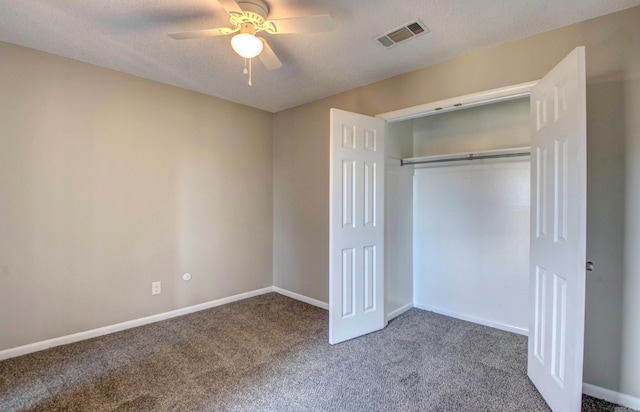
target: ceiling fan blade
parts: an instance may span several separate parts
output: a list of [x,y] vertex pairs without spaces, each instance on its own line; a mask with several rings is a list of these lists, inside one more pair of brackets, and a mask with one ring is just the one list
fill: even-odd
[[228,14],[243,14],[243,10],[241,8],[235,0],[218,0],[218,1]]
[[269,20],[275,26],[275,34],[294,33],[323,32],[327,32],[333,30],[333,20],[329,14],[324,15],[304,16],[281,19]]
[[172,33],[168,34],[168,36],[178,40],[191,39],[195,38],[208,37],[212,37],[216,36],[225,35],[222,28],[216,28],[214,29],[209,29],[188,31],[184,32]]
[[265,39],[261,37],[256,36],[262,41],[264,46],[262,52],[257,56],[268,70],[273,70],[282,67],[282,63],[275,54]]

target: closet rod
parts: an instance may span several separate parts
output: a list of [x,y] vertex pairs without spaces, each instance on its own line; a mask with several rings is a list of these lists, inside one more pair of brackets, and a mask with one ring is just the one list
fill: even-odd
[[468,155],[461,157],[455,157],[442,159],[422,160],[409,160],[401,159],[401,166],[409,165],[422,164],[436,163],[458,161],[467,161],[476,160],[498,158],[515,157],[530,156],[530,151],[525,152],[505,153],[501,154],[497,154],[475,155],[472,153]]

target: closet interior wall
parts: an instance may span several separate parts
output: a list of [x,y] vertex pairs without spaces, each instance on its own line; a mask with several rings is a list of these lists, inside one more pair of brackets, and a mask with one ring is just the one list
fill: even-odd
[[413,166],[401,166],[399,159],[411,157],[413,153],[413,119],[399,122],[389,123],[385,143],[385,152],[387,156],[385,167],[385,308],[388,318],[394,317],[413,306]]

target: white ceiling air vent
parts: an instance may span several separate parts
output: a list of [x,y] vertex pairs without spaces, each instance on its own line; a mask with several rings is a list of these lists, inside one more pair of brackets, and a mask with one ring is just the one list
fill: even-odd
[[385,48],[389,48],[418,36],[429,32],[429,29],[419,20],[415,20],[394,29],[380,36],[376,37],[376,41]]

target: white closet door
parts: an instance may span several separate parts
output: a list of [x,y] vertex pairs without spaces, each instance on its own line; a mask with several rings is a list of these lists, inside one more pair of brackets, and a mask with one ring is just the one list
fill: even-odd
[[531,170],[531,200],[530,309],[528,374],[553,411],[581,411],[585,290],[586,198],[586,112],[584,47],[578,47],[565,58],[534,87],[531,94],[532,159]]
[[383,120],[331,108],[330,117],[331,142],[330,159],[330,310],[329,341],[334,344],[381,329],[385,326],[384,301],[384,136],[385,124]]

